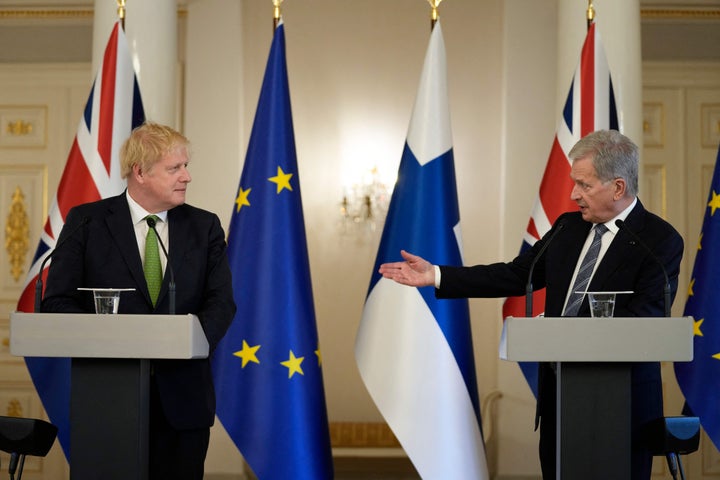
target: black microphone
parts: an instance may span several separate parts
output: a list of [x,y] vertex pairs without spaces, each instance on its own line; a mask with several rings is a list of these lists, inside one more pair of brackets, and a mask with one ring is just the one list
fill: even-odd
[[82,218],[81,222],[65,237],[55,247],[52,252],[49,253],[41,263],[35,286],[35,290],[34,313],[40,313],[43,294],[42,292],[43,288],[43,284],[42,277],[45,266],[48,261],[61,246],[69,239],[81,228],[89,223],[91,219],[87,216]]
[[650,255],[653,260],[660,266],[665,280],[664,291],[664,307],[665,317],[671,317],[671,298],[669,277],[663,264],[649,247],[640,239],[638,235],[625,225],[625,224],[622,220],[618,219],[615,223],[618,228],[630,234],[637,243],[641,245]]
[[15,474],[18,466],[18,462],[21,457],[23,457],[23,464],[24,462],[24,456],[21,455],[16,452],[12,452],[10,457],[10,461],[8,465],[8,472],[12,478]]
[[532,279],[533,272],[536,265],[540,258],[553,240],[563,228],[565,226],[561,221],[557,226],[552,234],[544,244],[534,258],[530,266],[526,288],[526,303],[525,314],[527,318],[532,316],[533,299],[532,296],[533,292]]
[[175,304],[176,288],[174,274],[168,253],[156,229],[156,220],[147,216],[146,221],[149,227],[154,231],[159,243],[166,258],[168,268],[170,275],[170,279],[168,292],[169,298],[169,315],[175,315]]
[[[680,463],[678,456],[675,452],[668,452],[666,455],[666,459],[670,473],[673,479],[677,480],[678,476],[678,466]],[[684,479],[684,475],[682,478]]]

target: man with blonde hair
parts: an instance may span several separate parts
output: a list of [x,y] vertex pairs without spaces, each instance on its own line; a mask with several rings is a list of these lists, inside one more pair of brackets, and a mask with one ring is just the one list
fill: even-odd
[[[70,210],[58,241],[66,244],[55,252],[48,276],[42,308],[43,312],[94,312],[93,293],[78,291],[78,287],[135,288],[130,292],[124,292],[119,307],[120,314],[167,314],[171,309],[169,262],[176,282],[174,313],[197,315],[212,351],[225,333],[235,314],[230,270],[226,252],[225,234],[216,214],[185,204],[186,189],[192,178],[188,172],[189,142],[183,135],[169,127],[147,122],[134,130],[121,149],[121,173],[127,180],[127,190],[117,196],[78,206]],[[209,359],[155,360],[151,364],[150,397],[149,479],[202,479],[210,429],[215,417],[215,397]],[[168,258],[158,249],[158,244],[168,249]]]

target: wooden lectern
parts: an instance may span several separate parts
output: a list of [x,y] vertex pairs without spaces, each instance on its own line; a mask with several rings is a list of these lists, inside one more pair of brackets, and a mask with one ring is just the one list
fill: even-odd
[[693,357],[693,317],[613,318],[538,317],[532,318],[509,317],[505,320],[500,345],[500,359],[512,361],[557,362],[557,472],[560,479],[582,479],[586,480],[608,478],[608,471],[616,480],[630,480],[631,372],[631,362],[691,361]]
[[10,349],[13,355],[27,357],[71,357],[71,408],[70,414],[71,434],[70,473],[73,480],[102,478],[113,479],[148,479],[148,427],[149,421],[150,359],[182,359],[207,358],[209,350],[207,341],[196,315],[144,315],[27,313],[15,312],[11,314]]

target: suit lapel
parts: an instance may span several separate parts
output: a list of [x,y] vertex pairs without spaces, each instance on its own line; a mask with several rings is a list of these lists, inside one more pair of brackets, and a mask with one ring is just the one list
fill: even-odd
[[576,221],[568,224],[565,228],[567,228],[567,235],[563,237],[563,243],[560,245],[562,254],[559,261],[556,264],[558,269],[557,274],[562,283],[559,292],[563,292],[563,297],[559,300],[562,302],[561,311],[568,291],[571,287],[571,281],[585,241],[592,227],[591,223],[584,221],[579,214]]
[[563,230],[557,237],[546,253],[546,278],[548,287],[545,307],[547,316],[561,316],[567,292],[570,288],[573,273],[585,240],[592,225],[581,218],[580,211],[563,215],[559,221],[563,222]]
[[114,198],[108,209],[108,213],[104,220],[116,246],[127,266],[138,288],[143,294],[148,302],[152,304],[148,290],[143,270],[142,262],[138,248],[131,217],[128,203],[124,193]]
[[[185,256],[189,238],[191,238],[190,233],[191,224],[186,209],[181,205],[168,211],[169,230],[168,234],[169,242],[169,255],[176,281],[181,273],[184,264],[183,259]],[[165,281],[163,284],[163,290],[165,290]]]
[[[622,229],[617,232],[606,253],[602,259],[591,281],[589,290],[605,290],[603,286],[608,278],[624,265],[628,263],[628,261],[635,253],[638,249],[634,248],[636,241],[632,236]],[[645,227],[644,215],[645,211],[644,207],[639,200],[624,222],[626,227],[636,233],[640,232]]]

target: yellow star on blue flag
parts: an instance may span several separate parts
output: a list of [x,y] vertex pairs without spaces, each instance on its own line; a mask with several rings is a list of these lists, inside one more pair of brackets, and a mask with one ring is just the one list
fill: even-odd
[[293,175],[292,173],[285,173],[279,165],[277,168],[277,175],[274,176],[267,179],[271,182],[277,185],[276,189],[276,193],[279,193],[286,189],[290,191],[293,191],[290,181]]
[[317,351],[318,339],[294,137],[286,66],[284,26],[281,22],[275,31],[246,157],[233,207],[228,236],[228,255],[233,275],[234,298],[237,305],[236,316],[224,338],[213,353],[213,371],[217,400],[217,417],[258,478],[265,480],[320,480],[333,478],[333,468],[322,372],[319,362],[302,362]]
[[716,192],[720,191],[720,150],[717,159],[700,236],[703,247],[698,249],[692,275],[684,314],[695,318],[694,339],[694,359],[690,362],[677,362],[674,366],[677,379],[686,400],[686,412],[699,417],[702,426],[717,449],[720,449],[720,383],[720,312],[720,297],[717,293],[717,286],[720,282],[720,215],[714,215],[720,206],[720,196]]

